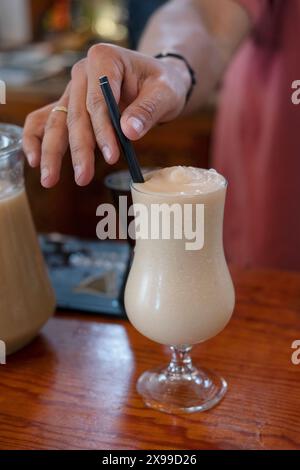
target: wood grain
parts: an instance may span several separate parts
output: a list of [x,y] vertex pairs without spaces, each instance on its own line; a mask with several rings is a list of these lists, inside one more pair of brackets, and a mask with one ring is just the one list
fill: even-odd
[[146,369],[168,361],[167,350],[141,336],[125,321],[114,321],[103,317],[87,316],[71,313],[61,313],[51,320],[37,339],[23,351],[9,358],[7,366],[0,366],[0,449],[300,449],[300,366],[291,364],[292,342],[300,337],[300,274],[263,271],[233,271],[237,294],[237,305],[233,319],[223,333],[194,350],[194,357],[198,363],[222,373],[229,381],[229,391],[222,403],[212,411],[181,417],[167,415],[145,408],[135,389],[136,378]]

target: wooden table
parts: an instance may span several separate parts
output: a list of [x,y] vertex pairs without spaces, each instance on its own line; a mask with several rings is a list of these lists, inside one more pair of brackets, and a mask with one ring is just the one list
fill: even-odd
[[291,361],[293,340],[300,339],[300,274],[260,271],[233,271],[237,292],[237,305],[232,321],[222,334],[195,349],[194,356],[200,364],[213,368],[229,380],[229,392],[219,406],[208,412],[185,416],[173,416],[146,409],[135,390],[136,379],[142,371],[168,360],[167,350],[141,336],[125,321],[115,321],[102,317],[81,315],[73,313],[60,313],[48,323],[39,337],[23,351],[9,358],[7,366],[0,366],[0,449],[252,449],[300,449],[300,365],[293,365]]

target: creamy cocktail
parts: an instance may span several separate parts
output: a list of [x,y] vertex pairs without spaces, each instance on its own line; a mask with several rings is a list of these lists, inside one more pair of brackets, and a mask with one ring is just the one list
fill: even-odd
[[[218,334],[227,324],[233,312],[235,299],[233,286],[224,255],[222,238],[223,216],[227,184],[225,179],[213,170],[205,170],[187,167],[175,167],[157,171],[149,175],[144,184],[134,184],[132,190],[134,203],[146,206],[150,213],[152,205],[179,205],[184,215],[186,206],[193,207],[189,217],[195,216],[197,206],[202,205],[204,212],[203,226],[204,242],[200,250],[188,249],[183,226],[181,240],[175,237],[170,230],[170,239],[137,239],[134,258],[125,293],[125,304],[128,317],[137,330],[147,337],[159,343],[173,346],[173,368],[179,367],[181,361],[189,361],[188,354],[191,345],[202,342]],[[148,405],[167,411],[192,411],[208,409],[221,399],[226,389],[225,381],[214,376],[207,376],[207,389],[195,383],[205,382],[202,372],[194,369],[190,362],[190,369],[184,371],[187,375],[192,374],[186,382],[177,373],[173,377],[170,368],[144,374],[139,382],[139,390],[144,397]],[[184,394],[189,396],[187,402],[179,397],[179,385],[186,388]],[[177,395],[172,403],[170,383],[177,386]],[[165,386],[169,391],[168,399],[163,397]],[[193,382],[193,399],[189,394]],[[183,215],[182,225],[188,221]]]

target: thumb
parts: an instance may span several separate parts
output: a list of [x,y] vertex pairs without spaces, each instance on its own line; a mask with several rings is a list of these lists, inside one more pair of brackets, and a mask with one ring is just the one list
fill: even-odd
[[157,124],[162,117],[169,111],[170,105],[162,88],[158,89],[157,85],[154,89],[153,84],[144,86],[137,98],[130,106],[126,108],[122,115],[121,122],[121,126],[124,133],[130,140],[137,140],[144,136],[153,126]]

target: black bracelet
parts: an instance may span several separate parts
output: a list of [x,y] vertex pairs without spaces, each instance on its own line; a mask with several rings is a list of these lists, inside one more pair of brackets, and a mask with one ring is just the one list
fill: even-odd
[[197,82],[196,79],[196,75],[193,69],[190,65],[186,58],[180,54],[171,52],[166,52],[164,53],[160,53],[154,56],[155,58],[160,59],[164,58],[171,57],[178,59],[184,62],[187,68],[191,78],[191,84],[186,96],[186,104],[187,104],[190,98],[194,88]]

